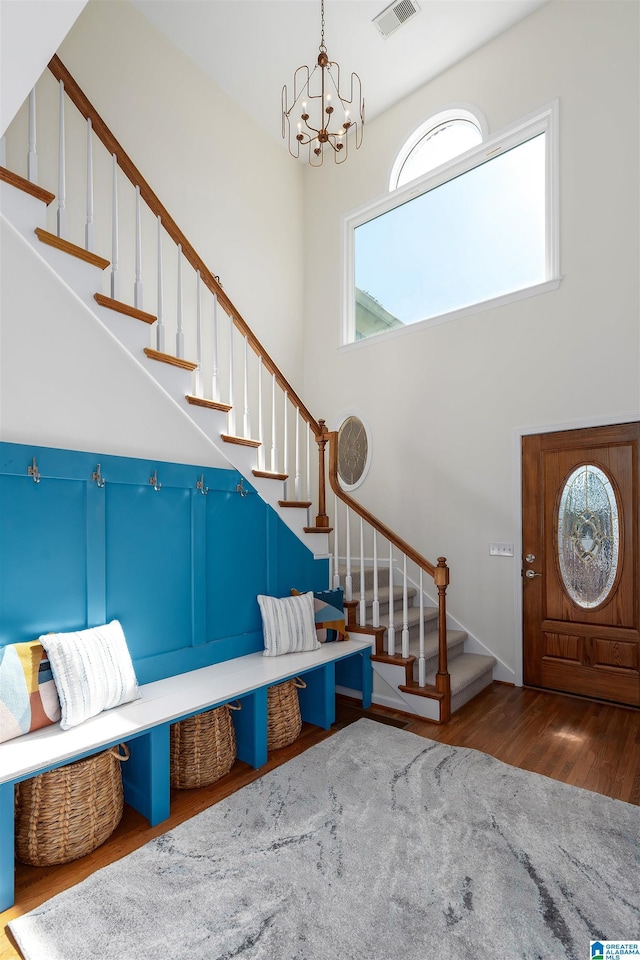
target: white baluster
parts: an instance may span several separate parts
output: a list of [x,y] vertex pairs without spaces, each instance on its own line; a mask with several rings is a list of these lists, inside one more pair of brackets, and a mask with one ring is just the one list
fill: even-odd
[[351,601],[353,599],[352,586],[351,557],[350,532],[350,510],[348,506],[346,509],[346,564],[345,587],[345,600]]
[[270,469],[272,473],[278,473],[278,454],[276,428],[276,378],[275,373],[272,376],[272,412],[271,435],[271,452]]
[[377,533],[374,528],[373,533],[373,593],[372,616],[372,622],[374,627],[380,627],[380,611],[379,596],[378,573],[377,537]]
[[425,669],[426,671],[425,649],[424,614],[423,574],[422,567],[420,570],[419,582],[420,604],[419,646],[419,685],[424,686],[426,682]]
[[231,436],[235,436],[236,430],[236,423],[234,389],[234,327],[232,318],[229,317],[229,402],[231,406],[228,416],[228,431]]
[[86,208],[85,241],[85,250],[92,252],[94,249],[94,205],[92,139],[92,122],[90,118],[87,121],[87,185]]
[[57,228],[57,236],[65,239],[67,231],[66,204],[66,167],[65,138],[64,99],[64,84],[61,80],[59,83],[59,154],[58,187]]
[[142,241],[141,218],[140,187],[136,185],[135,192],[135,271],[134,294],[134,305],[136,309],[143,310],[142,264]]
[[2,136],[0,139],[0,166],[6,167],[6,137]]
[[[29,133],[27,173],[28,179],[31,183],[38,184],[38,161],[36,145],[36,92],[34,87],[29,94]],[[1,164],[4,165],[4,159]]]
[[283,474],[287,475],[287,478],[284,482],[284,489],[283,493],[285,501],[289,499],[289,490],[288,469],[289,451],[288,447],[289,443],[288,436],[288,391],[284,391],[284,412],[283,459]]
[[340,585],[339,562],[339,545],[338,504],[338,497],[334,493],[334,528],[333,532],[334,554],[334,562],[333,585],[334,589],[337,589]]
[[300,489],[301,483],[300,450],[300,434],[299,430],[300,426],[300,413],[299,408],[296,407],[295,416],[295,465],[294,488],[294,499],[299,502],[301,498]]
[[161,218],[158,214],[157,221],[157,304],[156,349],[161,352],[165,352],[165,325],[163,313],[163,303],[162,250],[162,229]]
[[388,622],[387,637],[388,655],[395,655],[395,616],[393,594],[393,548],[390,542],[389,547],[389,607]]
[[176,357],[180,358],[184,358],[184,341],[183,318],[182,278],[182,249],[181,244],[178,244],[177,251],[178,255],[177,272],[177,322],[176,345]]
[[118,237],[118,201],[117,178],[117,159],[115,153],[112,156],[112,249],[110,285],[111,298],[117,300],[119,292]]
[[409,655],[409,639],[408,616],[408,591],[407,568],[407,557],[403,554],[403,610],[402,643],[402,656],[406,659]]
[[202,398],[202,327],[201,304],[201,275],[199,269],[196,272],[196,355],[197,367],[195,373],[195,395]]
[[307,423],[306,436],[307,441],[306,446],[306,490],[305,499],[310,502],[311,498],[311,428]]
[[366,608],[365,585],[365,568],[364,545],[364,522],[361,516],[360,521],[360,594],[359,617],[360,625],[366,625]]
[[249,411],[249,397],[248,393],[249,373],[248,365],[249,357],[249,349],[248,336],[244,335],[244,350],[243,359],[244,377],[243,386],[244,390],[243,395],[243,436],[246,440],[251,438],[251,433]]
[[258,438],[260,445],[258,449],[258,469],[264,471],[265,467],[264,432],[263,390],[263,360],[260,355],[258,366]]
[[212,350],[213,354],[212,359],[212,398],[216,401],[220,401],[219,357],[219,332],[218,309],[218,301],[217,294],[214,292],[213,297],[214,302],[213,307],[213,341]]

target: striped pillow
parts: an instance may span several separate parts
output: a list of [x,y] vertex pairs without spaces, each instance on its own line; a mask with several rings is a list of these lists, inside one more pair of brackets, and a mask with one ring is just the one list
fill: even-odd
[[70,633],[53,633],[41,636],[40,641],[47,652],[61,705],[61,729],[68,729],[101,712],[141,697],[130,654],[122,628],[118,620],[113,620],[109,624]]
[[316,634],[314,615],[314,599],[312,591],[301,595],[279,599],[274,597],[260,595],[257,597],[262,617],[265,650],[263,656],[279,656],[285,654],[315,650],[320,647]]

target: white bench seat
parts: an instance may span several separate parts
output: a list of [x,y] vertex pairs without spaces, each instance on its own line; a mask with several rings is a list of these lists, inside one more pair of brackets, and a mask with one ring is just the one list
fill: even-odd
[[242,710],[233,713],[239,758],[257,769],[267,762],[267,692],[269,686],[297,676],[304,676],[306,688],[299,691],[302,719],[328,729],[335,720],[335,669],[338,662],[356,657],[361,668],[363,707],[371,704],[371,685],[370,640],[352,636],[348,641],[324,644],[316,651],[269,658],[256,653],[214,664],[197,670],[141,685],[142,698],[104,712],[64,732],[58,723],[0,744],[0,911],[9,908],[14,902],[14,785],[21,781],[123,742],[128,742],[131,759],[122,767],[125,800],[155,825],[168,818],[170,806],[170,725],[177,721],[231,701],[241,700]]

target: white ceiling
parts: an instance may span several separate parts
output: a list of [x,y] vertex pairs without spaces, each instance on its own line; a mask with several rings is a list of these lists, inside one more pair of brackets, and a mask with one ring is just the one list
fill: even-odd
[[[290,87],[296,67],[315,62],[320,41],[320,0],[132,0],[133,4],[273,136],[281,140],[281,91],[284,83]],[[417,0],[421,11],[385,40],[371,21],[390,4],[385,0],[325,0],[325,41],[330,58],[339,63],[345,77],[355,70],[361,77],[368,121],[535,10],[548,0]]]

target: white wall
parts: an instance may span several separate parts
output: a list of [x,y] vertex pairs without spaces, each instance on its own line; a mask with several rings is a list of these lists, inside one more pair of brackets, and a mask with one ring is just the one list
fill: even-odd
[[88,0],[28,0],[0,0],[0,137],[8,126]]
[[[520,559],[490,558],[489,541],[520,542],[518,433],[532,429],[640,417],[638,130],[639,107],[638,4],[611,0],[587,3],[563,0],[544,7],[368,125],[362,149],[343,166],[305,171],[306,234],[305,401],[330,424],[343,409],[360,408],[373,428],[373,459],[368,478],[357,494],[364,504],[430,559],[445,554],[451,566],[450,611],[517,674],[522,650],[519,615]],[[381,342],[368,341],[355,349],[339,351],[341,314],[341,228],[343,216],[385,193],[394,156],[408,134],[431,114],[460,101],[475,104],[486,116],[492,134],[557,97],[560,101],[561,287],[554,292]]]
[[300,215],[302,199],[302,171],[269,136],[128,2],[90,1],[59,50],[60,57],[205,262],[219,278],[237,308],[295,388],[301,389],[302,349],[302,225]]
[[158,387],[108,331],[95,322],[85,305],[73,294],[4,218],[0,218],[0,242],[2,253],[2,284],[0,290],[0,441],[21,443],[230,468],[228,463],[203,436],[189,418]]

